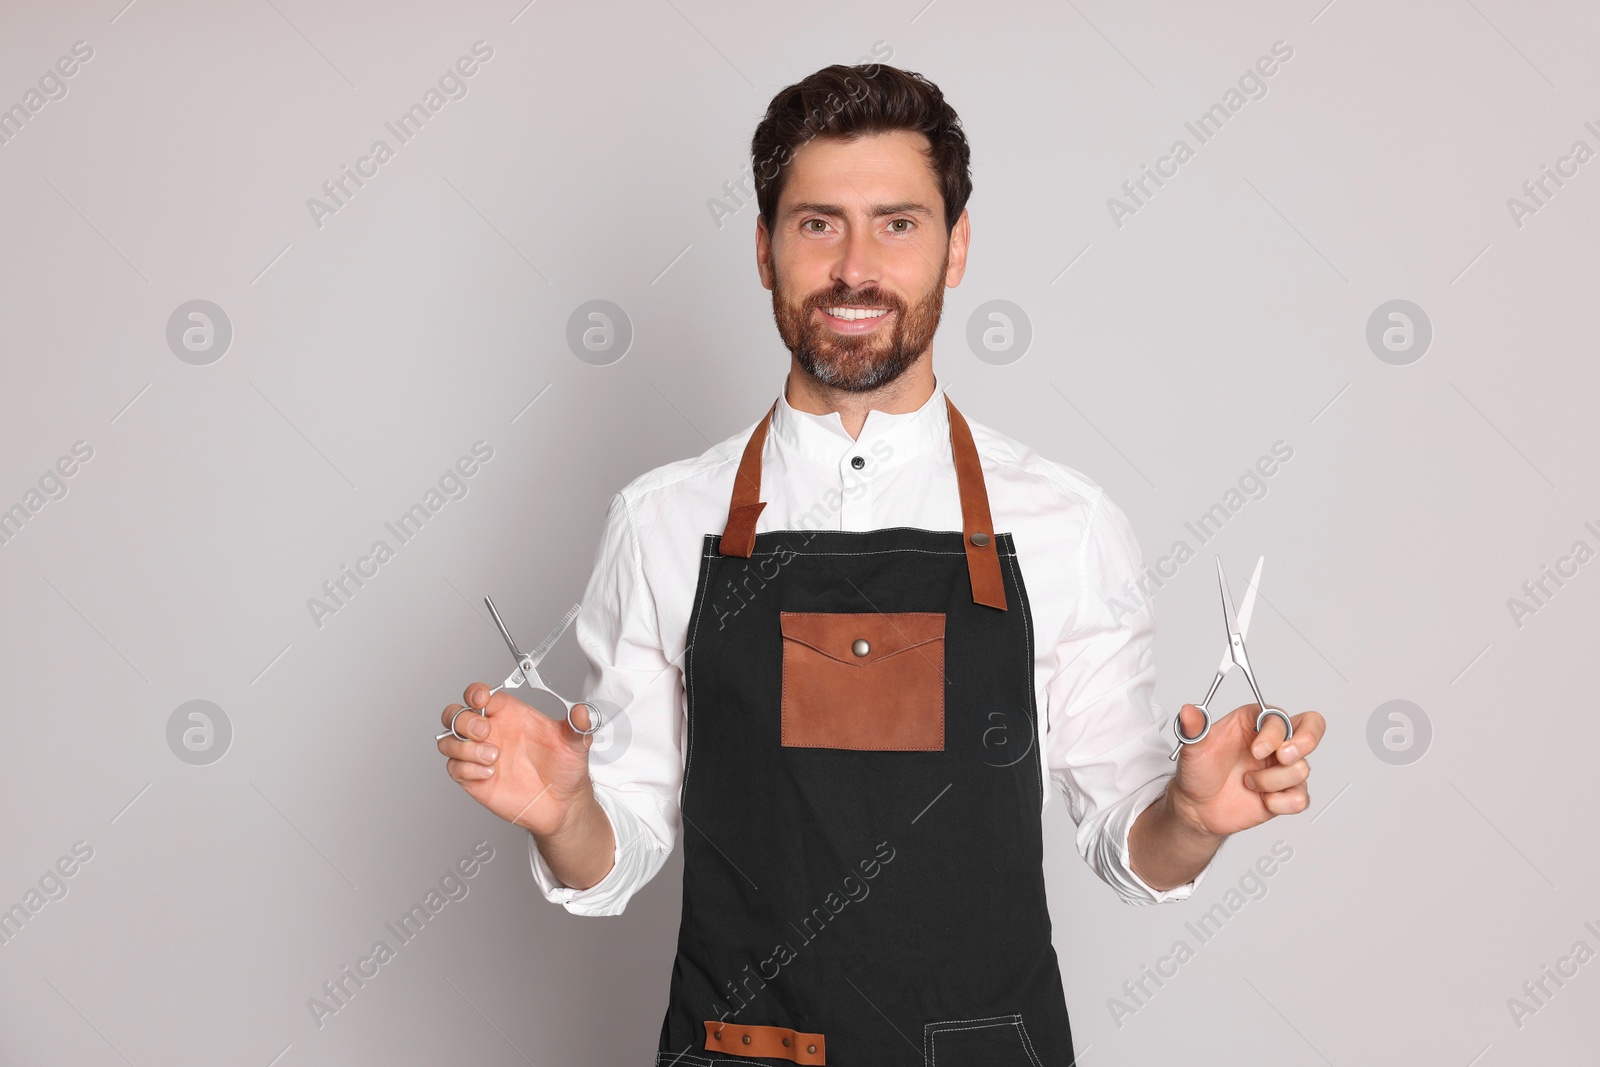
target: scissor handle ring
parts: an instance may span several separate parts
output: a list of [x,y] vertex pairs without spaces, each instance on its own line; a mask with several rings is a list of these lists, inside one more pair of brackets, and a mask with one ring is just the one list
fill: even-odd
[[1293,737],[1293,726],[1287,714],[1280,709],[1272,708],[1263,708],[1256,719],[1256,729],[1258,733],[1266,717],[1275,716],[1282,720],[1286,728],[1286,740]]
[[1187,745],[1197,743],[1206,737],[1212,725],[1208,711],[1204,708],[1197,706],[1204,719],[1204,725],[1201,731],[1191,737],[1185,735],[1182,730],[1181,719],[1181,713],[1175,714],[1173,722],[1173,730],[1181,744]]
[[597,732],[603,727],[604,723],[599,711],[591,705],[584,704],[589,710],[589,716],[591,720],[591,727],[586,730],[578,728],[572,718],[572,711],[583,702],[576,702],[569,707],[567,713],[567,720],[569,727],[579,734],[585,736],[590,736]]
[[585,736],[590,736],[597,732],[603,727],[604,723],[597,709],[590,705],[584,704],[588,708],[592,726],[586,730],[578,728],[572,718],[572,710],[583,702],[577,702],[568,707],[567,720],[569,727],[579,734]]
[[456,721],[459,717],[459,715],[468,711],[475,711],[486,717],[486,710],[474,708],[469,706],[459,709],[452,717],[449,732],[462,741],[470,741],[474,739],[462,735],[456,729]]

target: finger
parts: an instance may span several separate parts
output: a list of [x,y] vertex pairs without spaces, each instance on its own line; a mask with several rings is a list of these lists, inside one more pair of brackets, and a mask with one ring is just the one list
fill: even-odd
[[[487,738],[490,731],[489,724],[477,709],[465,709],[459,704],[452,704],[445,709],[441,717],[442,725],[448,730],[454,725],[454,730],[467,737],[481,739]],[[451,735],[451,740],[460,740]],[[458,717],[457,713],[466,711]]]
[[495,768],[474,762],[452,759],[447,762],[446,769],[451,778],[463,783],[485,779],[493,775]]
[[1326,721],[1320,713],[1313,711],[1308,711],[1292,717],[1294,724],[1293,736],[1287,740],[1278,750],[1278,759],[1286,764],[1308,755],[1315,749],[1325,733]]
[[1242,778],[1246,787],[1262,793],[1269,793],[1287,790],[1306,781],[1310,772],[1309,763],[1303,759],[1288,765],[1270,765],[1266,768],[1246,772]]
[[[499,749],[494,744],[460,740],[448,734],[437,742],[437,747],[441,753],[455,760],[468,761],[484,765],[491,765],[498,759]],[[487,730],[487,724],[478,719],[475,724]]]
[[1309,793],[1306,785],[1302,784],[1286,790],[1262,794],[1263,804],[1275,815],[1299,814],[1309,806]]
[[[1268,715],[1262,721],[1259,729],[1251,742],[1251,755],[1258,759],[1266,757],[1284,741],[1288,732],[1283,719],[1276,715]],[[1251,716],[1250,722],[1253,725],[1260,712],[1260,705],[1246,705],[1244,711]]]
[[490,687],[484,682],[473,682],[464,690],[463,701],[466,705],[478,709],[484,709],[491,701]]

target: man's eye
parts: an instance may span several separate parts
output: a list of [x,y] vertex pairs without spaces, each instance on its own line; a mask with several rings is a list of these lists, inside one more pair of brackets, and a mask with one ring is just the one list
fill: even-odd
[[[827,225],[825,220],[817,218],[807,220],[803,225],[807,227],[811,226],[811,224],[816,223],[824,227]],[[821,232],[823,231],[814,229],[810,232]]]
[[907,233],[911,225],[911,220],[902,218],[900,219],[895,219],[890,223],[891,227],[904,223],[906,227],[906,229],[895,230],[896,233]]

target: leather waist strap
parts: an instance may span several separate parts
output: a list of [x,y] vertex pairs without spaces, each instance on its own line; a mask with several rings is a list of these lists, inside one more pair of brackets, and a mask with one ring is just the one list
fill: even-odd
[[816,1033],[806,1033],[774,1026],[735,1025],[707,1019],[705,1048],[725,1055],[787,1059],[799,1064],[825,1065],[824,1035]]
[[[945,401],[962,514],[963,538],[974,602],[1006,611],[1006,597],[983,473],[970,428],[946,394]],[[749,558],[753,550],[757,518],[766,505],[760,498],[761,459],[773,412],[777,406],[776,400],[747,442],[735,476],[728,520],[720,542],[720,555]]]

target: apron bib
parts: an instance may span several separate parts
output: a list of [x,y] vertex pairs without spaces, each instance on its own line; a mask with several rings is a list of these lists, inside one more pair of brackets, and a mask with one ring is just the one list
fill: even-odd
[[773,411],[756,427],[741,457],[725,532],[705,535],[685,663],[688,726],[682,794],[684,878],[680,935],[656,1065],[682,1067],[818,1064],[851,1067],[1068,1067],[1074,1055],[1045,896],[1032,623],[1011,533],[993,532],[982,471],[968,425],[946,398],[963,518],[962,532],[895,527],[863,532],[783,530],[756,534],[763,448]]

